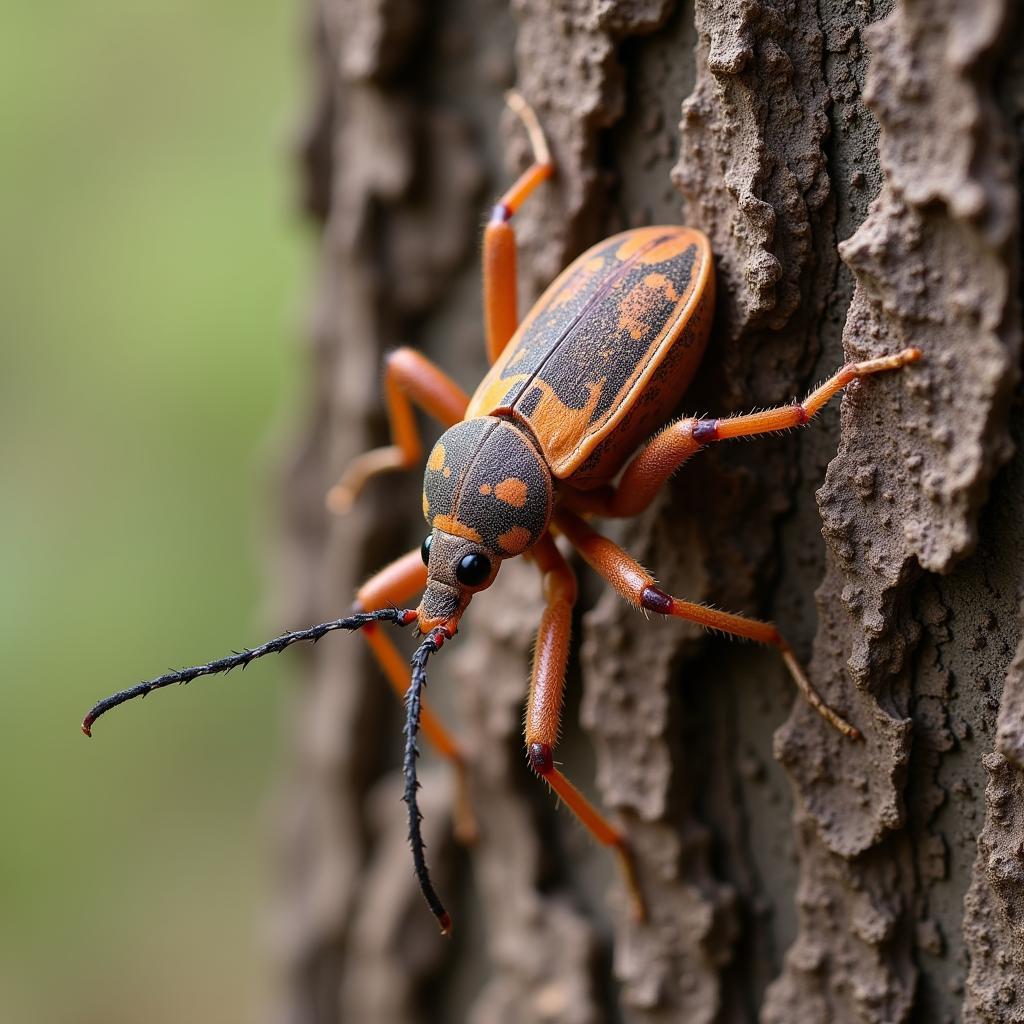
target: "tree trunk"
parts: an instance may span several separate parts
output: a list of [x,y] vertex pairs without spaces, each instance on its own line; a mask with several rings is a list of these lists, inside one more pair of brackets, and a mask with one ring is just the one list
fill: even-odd
[[310,331],[307,422],[282,480],[286,523],[282,622],[318,621],[344,612],[360,579],[423,539],[417,474],[374,482],[345,520],[328,519],[322,497],[349,457],[386,439],[379,385],[382,353],[400,343],[419,347],[471,391],[485,370],[478,263],[482,212],[528,158],[521,128],[503,109],[502,91],[514,83],[539,110],[559,171],[518,216],[522,308],[584,247],[628,225],[687,222],[712,237],[720,285],[716,322],[704,367],[679,412],[726,414],[791,400],[847,360],[919,345],[926,359],[913,369],[858,385],[803,432],[705,451],[674,480],[654,510],[615,532],[671,592],[777,621],[826,697],[866,734],[863,743],[842,738],[797,697],[776,652],[704,635],[675,621],[647,621],[581,570],[583,593],[559,759],[578,783],[628,828],[652,913],[648,924],[633,924],[612,865],[527,771],[520,740],[522,709],[541,597],[535,569],[512,562],[468,613],[458,640],[431,664],[430,696],[468,746],[481,841],[467,851],[452,842],[450,774],[425,756],[423,799],[429,862],[456,922],[452,941],[441,941],[412,878],[399,773],[400,711],[356,638],[320,644],[294,701],[289,775],[283,782],[279,950],[285,973],[277,1021],[774,1022],[1024,1021],[1024,646],[1022,639],[1024,466],[1010,439],[1019,431],[1019,143],[1024,127],[1024,67],[1009,0],[816,0],[515,0],[311,0],[312,108],[302,150],[306,205],[322,236]]

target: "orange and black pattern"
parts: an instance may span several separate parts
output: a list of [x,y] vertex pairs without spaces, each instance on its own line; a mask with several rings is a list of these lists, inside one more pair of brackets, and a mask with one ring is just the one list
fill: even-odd
[[507,415],[527,421],[555,477],[566,479],[627,413],[631,395],[639,393],[678,339],[684,345],[694,335],[683,330],[712,272],[709,244],[703,234],[680,226],[634,229],[606,240],[579,257],[546,291],[473,396],[466,416]]
[[495,417],[482,417],[458,423],[443,434],[429,456],[424,481],[423,514],[433,529],[473,541],[502,558],[518,555],[533,545],[542,536],[550,518],[552,502],[551,479],[535,446],[520,429]]

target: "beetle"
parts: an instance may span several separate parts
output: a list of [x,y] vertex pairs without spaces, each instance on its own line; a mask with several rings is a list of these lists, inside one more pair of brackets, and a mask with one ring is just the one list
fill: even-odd
[[[671,476],[701,449],[722,440],[773,433],[805,425],[828,401],[855,380],[904,367],[922,358],[918,348],[846,365],[801,402],[730,418],[671,418],[698,366],[710,336],[715,299],[715,271],[709,239],[697,229],[671,225],[629,229],[596,244],[567,266],[519,323],[513,215],[556,168],[535,112],[513,91],[506,100],[528,133],[533,162],[498,202],[484,231],[483,274],[486,345],[491,367],[471,397],[417,351],[400,347],[385,360],[385,394],[393,444],[358,456],[327,495],[329,508],[345,513],[368,481],[382,472],[415,468],[423,452],[414,406],[424,410],[446,428],[427,457],[421,507],[430,530],[422,546],[385,567],[358,590],[354,615],[278,637],[263,646],[140,684],[96,704],[81,726],[88,736],[95,719],[112,707],[163,686],[240,667],[301,640],[315,641],[334,629],[360,629],[394,689],[407,700],[406,798],[417,878],[444,933],[451,922],[431,884],[423,855],[416,801],[416,732],[420,724],[430,743],[455,767],[458,783],[455,829],[466,839],[475,832],[465,788],[465,759],[457,742],[422,702],[427,658],[455,635],[473,597],[491,587],[504,560],[527,557],[541,573],[545,604],[538,630],[525,719],[525,743],[530,768],[544,780],[598,842],[616,853],[637,917],[644,916],[643,898],[628,840],[554,765],[577,579],[556,538],[560,536],[621,596],[640,609],[776,647],[802,695],[830,725],[852,740],[861,733],[818,695],[786,641],[772,624],[673,597],[627,552],[593,528],[590,517],[631,517],[644,510]],[[413,657],[411,670],[380,625],[384,622],[416,626],[425,639]],[[417,609],[400,607],[422,591]]]

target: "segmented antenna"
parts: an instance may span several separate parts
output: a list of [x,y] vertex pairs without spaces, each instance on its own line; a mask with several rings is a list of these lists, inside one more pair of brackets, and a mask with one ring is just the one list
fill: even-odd
[[304,641],[317,642],[328,633],[337,630],[355,630],[373,622],[387,621],[403,627],[416,619],[416,611],[388,608],[370,612],[360,612],[348,617],[326,622],[301,631],[285,633],[256,648],[243,650],[207,664],[171,672],[116,693],[96,703],[83,720],[81,727],[86,736],[92,736],[91,729],[96,720],[111,709],[137,697],[144,697],[151,691],[175,684],[185,684],[202,676],[226,673],[237,667],[245,668],[253,661],[270,654],[279,653],[295,643]]
[[422,818],[417,801],[418,782],[416,772],[416,763],[419,755],[416,740],[419,727],[422,703],[422,692],[426,684],[426,666],[428,658],[442,646],[446,637],[444,633],[434,632],[417,648],[412,657],[411,682],[405,696],[407,717],[405,729],[406,738],[403,765],[405,783],[403,799],[408,809],[408,836],[412,851],[415,874],[424,898],[439,924],[443,935],[448,935],[451,930],[451,920],[432,884],[426,862],[420,824]]

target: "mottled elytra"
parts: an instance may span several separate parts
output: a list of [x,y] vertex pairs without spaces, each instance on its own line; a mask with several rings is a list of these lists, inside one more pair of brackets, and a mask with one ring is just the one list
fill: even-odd
[[[466,762],[459,745],[423,702],[427,658],[455,635],[471,598],[492,584],[505,558],[524,557],[538,567],[546,603],[539,625],[525,721],[528,761],[598,841],[616,853],[637,918],[645,916],[642,883],[625,834],[586,799],[554,764],[577,582],[556,534],[629,602],[642,609],[775,646],[803,695],[830,725],[852,740],[861,734],[818,696],[787,643],[773,625],[672,597],[635,559],[588,524],[591,516],[630,517],[645,509],[668,479],[698,450],[720,440],[776,432],[806,424],[829,400],[856,379],[906,366],[922,357],[919,349],[848,364],[800,403],[724,419],[683,418],[669,422],[700,362],[709,337],[715,301],[714,263],[708,239],[697,229],[671,225],[632,229],[595,244],[561,273],[520,323],[517,313],[516,249],[511,220],[526,198],[555,171],[537,116],[518,94],[510,93],[507,102],[526,127],[534,162],[496,205],[484,236],[483,268],[486,345],[492,368],[469,397],[437,367],[407,347],[390,353],[386,363],[385,387],[393,444],[357,457],[327,497],[332,510],[344,513],[369,479],[384,471],[415,468],[423,452],[413,406],[424,410],[447,428],[427,457],[421,507],[430,531],[422,545],[372,576],[358,592],[355,614],[210,663],[145,682],[98,703],[83,722],[85,732],[104,711],[149,690],[240,666],[301,640],[316,640],[334,629],[361,629],[394,689],[406,699],[405,793],[416,874],[428,903],[445,933],[451,925],[427,872],[416,804],[416,733],[421,724],[430,742],[455,768],[459,785],[455,828],[468,841],[476,831],[465,788]],[[379,622],[417,626],[425,638],[408,667]],[[400,607],[422,591],[418,609]]]

